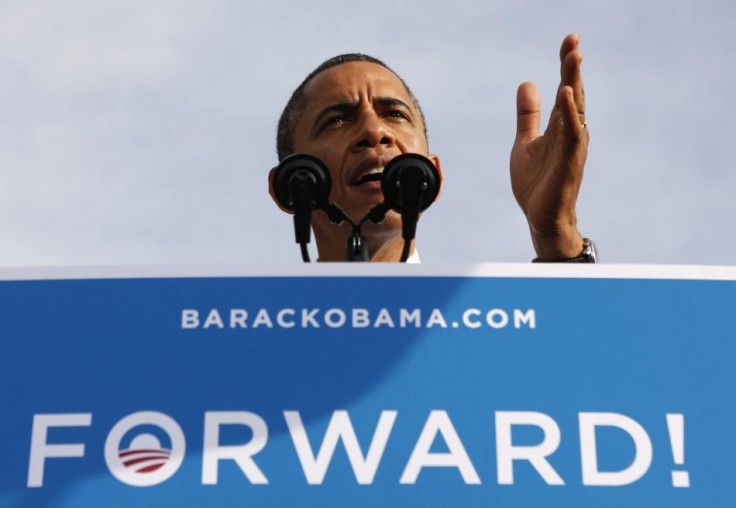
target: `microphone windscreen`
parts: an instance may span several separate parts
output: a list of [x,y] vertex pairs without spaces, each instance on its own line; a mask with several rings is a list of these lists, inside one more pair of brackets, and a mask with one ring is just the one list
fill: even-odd
[[327,203],[331,188],[331,178],[328,170],[325,164],[318,158],[310,154],[297,153],[289,156],[283,159],[278,166],[274,175],[274,189],[276,198],[283,207],[294,212],[295,203],[290,191],[290,183],[296,174],[306,174],[311,175],[315,182],[315,193],[314,200],[317,205],[322,205]]
[[[419,154],[407,153],[396,157],[387,164],[382,174],[381,183],[385,201],[392,209],[402,213],[401,181],[408,182],[418,188],[414,189],[404,189],[404,191],[415,192],[421,194],[418,212],[426,210],[434,201],[439,193],[440,183],[439,173],[431,160]],[[414,173],[411,178],[406,178],[407,173]]]

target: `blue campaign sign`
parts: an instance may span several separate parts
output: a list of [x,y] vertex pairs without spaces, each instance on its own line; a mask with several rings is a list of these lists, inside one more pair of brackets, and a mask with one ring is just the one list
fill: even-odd
[[0,507],[230,506],[723,506],[731,496],[736,408],[736,268],[479,265],[452,267],[342,265],[228,270],[156,268],[122,269],[0,270],[0,461]]

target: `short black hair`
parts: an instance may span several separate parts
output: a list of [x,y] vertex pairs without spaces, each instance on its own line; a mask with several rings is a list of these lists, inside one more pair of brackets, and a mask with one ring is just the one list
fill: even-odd
[[303,111],[304,103],[304,89],[311,79],[322,71],[341,64],[351,62],[367,62],[377,64],[392,72],[403,84],[419,113],[423,126],[425,138],[427,138],[427,128],[424,114],[417,99],[404,80],[394,71],[379,59],[362,53],[348,53],[333,57],[325,61],[312,71],[293,92],[279,119],[277,130],[276,148],[278,159],[281,160],[293,153],[293,135],[296,124]]

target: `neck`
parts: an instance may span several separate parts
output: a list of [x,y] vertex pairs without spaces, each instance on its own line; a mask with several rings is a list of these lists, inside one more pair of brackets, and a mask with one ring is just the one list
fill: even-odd
[[[369,258],[371,262],[399,262],[404,245],[400,228],[394,228],[386,229],[367,222],[363,227],[362,233],[365,238]],[[333,225],[326,229],[315,227],[314,233],[320,261],[335,261],[340,262],[345,261],[345,257],[347,241],[352,234],[352,227],[344,223],[338,227]],[[414,242],[413,240],[409,254],[414,252]]]

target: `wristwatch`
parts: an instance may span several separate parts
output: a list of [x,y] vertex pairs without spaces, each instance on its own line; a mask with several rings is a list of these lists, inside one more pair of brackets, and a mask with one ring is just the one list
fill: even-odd
[[538,263],[542,262],[575,263],[597,263],[598,259],[597,250],[593,241],[588,238],[583,238],[583,250],[577,257],[548,260],[540,260],[536,258],[531,262]]

